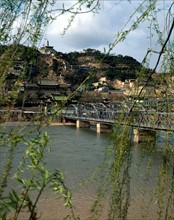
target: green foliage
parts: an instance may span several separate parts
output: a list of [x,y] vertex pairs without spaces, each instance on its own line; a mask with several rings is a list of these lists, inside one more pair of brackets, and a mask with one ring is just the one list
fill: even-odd
[[[83,53],[75,52],[68,53],[63,55],[63,58],[72,65],[75,65],[76,69],[74,70],[72,74],[67,74],[65,75],[65,79],[72,83],[72,87],[73,85],[74,87],[75,83],[79,84],[84,81],[86,77],[90,76],[88,82],[91,81],[96,82],[98,81],[97,76],[98,74],[98,79],[101,74],[101,71],[103,76],[106,76],[109,80],[113,80],[118,79],[124,81],[127,79],[135,79],[137,78],[136,73],[135,75],[136,70],[141,69],[141,64],[131,57],[127,56],[117,55],[112,55],[108,54],[106,55],[97,50],[91,49],[89,48],[85,50],[84,49]],[[91,59],[91,63],[96,63],[94,62],[100,63],[100,67],[95,68],[91,68],[90,71],[81,70],[80,67],[83,64],[88,66],[89,59]],[[93,81],[94,77],[95,75],[96,80]],[[107,64],[107,67],[104,66]]]
[[[60,170],[56,170],[52,172],[46,169],[44,160],[49,140],[47,133],[41,133],[40,128],[44,125],[40,118],[40,126],[36,126],[36,129],[26,130],[31,128],[22,128],[9,130],[9,127],[1,127],[1,133],[0,150],[2,154],[3,161],[1,161],[0,184],[0,219],[7,219],[10,215],[12,219],[18,219],[21,213],[26,210],[29,214],[29,219],[33,220],[39,217],[37,211],[37,204],[45,188],[49,186],[52,190],[58,194],[58,198],[62,197],[64,201],[64,206],[70,209],[71,213],[69,217],[75,219],[75,217],[71,202],[71,193],[65,185],[64,182],[64,177]],[[23,1],[19,0],[11,1],[6,1],[2,0],[0,3],[0,45],[0,56],[1,60],[0,71],[0,85],[2,89],[7,82],[7,80],[13,80],[11,72],[14,68],[14,63],[18,61],[23,61],[23,67],[17,69],[17,73],[18,77],[14,77],[14,82],[11,81],[11,90],[5,97],[3,89],[0,91],[0,104],[8,106],[9,110],[3,120],[8,123],[10,113],[10,109],[13,109],[19,92],[20,85],[25,78],[30,78],[31,70],[28,65],[34,66],[40,61],[38,56],[39,54],[35,47],[41,38],[46,25],[53,19],[51,15],[50,10],[55,3],[55,0],[31,1]],[[16,152],[22,149],[22,154],[18,164],[14,164]],[[26,47],[21,44],[25,43],[33,47]],[[14,32],[15,22],[17,22],[17,26]],[[14,166],[16,166],[16,171],[14,171]],[[15,185],[11,184],[12,181]],[[32,192],[34,192],[34,198]]]
[[[49,139],[47,133],[38,133],[34,138],[29,136],[29,134],[33,136],[37,132],[31,131],[22,132],[22,135],[13,131],[11,133],[7,133],[3,135],[3,139],[1,143],[1,151],[5,147],[9,155],[8,160],[4,166],[4,170],[1,176],[1,181],[0,196],[1,200],[0,205],[0,218],[6,219],[9,214],[13,213],[13,218],[18,220],[18,217],[22,211],[27,209],[30,214],[29,220],[38,217],[37,208],[37,204],[39,200],[41,195],[46,187],[49,186],[53,191],[57,193],[59,198],[63,198],[64,202],[64,206],[72,210],[72,216],[74,216],[73,211],[71,200],[71,193],[65,185],[64,182],[64,177],[62,173],[58,169],[53,172],[48,171],[45,166],[44,157],[45,151],[47,151],[47,147]],[[9,175],[13,165],[13,159],[15,155],[18,148],[22,148],[24,152],[20,161],[16,168],[16,170],[13,175],[13,180],[16,186],[18,184],[18,188],[14,190],[13,187],[9,188],[9,193],[10,194],[6,195],[5,190],[11,178]],[[35,197],[31,196],[31,191],[35,191]],[[7,141],[8,145],[4,146]],[[28,175],[23,176],[24,173]]]
[[[150,0],[146,1],[141,1],[122,29],[117,32],[114,40],[109,46],[109,51],[104,54],[88,48],[83,56],[95,56],[98,64],[108,64],[115,69],[119,65],[123,67],[124,71],[124,79],[130,74],[135,74],[129,69],[137,70],[137,76],[140,82],[144,81],[144,84],[133,101],[132,105],[129,109],[126,126],[121,126],[124,119],[124,110],[119,125],[115,127],[112,137],[111,145],[107,151],[105,159],[100,175],[102,181],[98,191],[97,199],[94,204],[91,210],[91,219],[100,219],[103,208],[103,200],[109,195],[109,208],[108,219],[127,219],[131,202],[130,190],[131,180],[130,170],[132,158],[130,136],[131,115],[136,111],[136,101],[142,97],[143,92],[152,80],[158,68],[163,73],[171,73],[173,76],[173,42],[172,33],[174,27],[173,12],[173,2],[167,4],[160,8],[157,0]],[[70,208],[72,214],[66,218],[78,219],[75,215],[71,200],[71,193],[64,184],[64,176],[59,169],[52,172],[46,169],[44,159],[49,139],[47,133],[41,133],[40,129],[45,123],[40,119],[40,125],[34,130],[8,130],[8,128],[1,129],[0,138],[0,149],[3,155],[6,160],[1,167],[0,192],[0,219],[7,219],[9,214],[13,215],[13,219],[17,219],[23,210],[27,210],[30,214],[29,219],[33,220],[38,217],[37,209],[37,205],[41,195],[47,186],[51,187],[64,201],[64,206]],[[58,16],[68,12],[72,15],[64,32],[70,27],[77,14],[99,10],[100,1],[91,0],[77,1],[70,8],[66,8],[63,4],[61,9],[52,9],[56,2],[55,0],[13,0],[1,0],[0,5],[0,42],[3,46],[0,47],[1,64],[0,67],[0,88],[3,88],[7,79],[11,78],[10,72],[15,62],[25,58],[26,64],[34,64],[38,57],[38,52],[34,50],[43,35],[46,27],[54,18],[54,12],[59,11]],[[160,159],[161,163],[157,174],[155,191],[151,194],[156,198],[151,200],[157,207],[157,215],[158,219],[173,219],[174,185],[173,141],[171,142],[173,133],[167,132],[164,143],[160,151],[161,155]],[[126,56],[109,56],[112,49],[125,40],[128,35],[139,27],[142,23],[149,21],[150,39],[152,40],[152,32],[156,34],[158,43],[159,51],[154,51],[153,47],[148,49],[142,64],[137,63],[133,58]],[[20,84],[29,71],[25,65],[19,72],[19,76],[18,80],[14,79],[11,88],[11,92],[5,97],[2,89],[0,93],[0,103],[4,105],[8,106],[9,110],[13,108],[15,104]],[[148,174],[146,180],[148,183],[150,176],[150,171],[155,152],[150,144],[150,157],[145,171],[140,171]],[[77,52],[64,55],[60,54],[67,58],[68,62],[72,64],[77,64],[80,54]],[[79,85],[83,81],[87,81],[90,77],[90,73],[86,72],[82,72],[75,77],[70,75],[75,84],[75,79],[79,78]],[[165,11],[164,15],[166,35],[161,29],[158,18],[163,9]],[[16,166],[16,171],[13,170],[14,162],[14,158],[18,149],[23,150],[22,156],[19,162]],[[156,63],[153,69],[149,71],[150,54],[155,53],[158,55]],[[120,68],[106,72],[111,79],[121,75]],[[13,181],[18,182],[19,188],[14,189],[13,185],[9,189],[9,184],[13,175]],[[164,93],[160,92],[163,100],[168,96],[169,88],[167,86]],[[32,48],[20,46],[25,43]],[[9,112],[5,117],[5,121],[8,121]],[[107,167],[109,167],[109,172],[105,173]],[[171,111],[170,106],[166,111]],[[35,194],[34,198],[32,195],[33,190]],[[54,62],[54,68],[57,68]],[[47,117],[46,123],[49,122]],[[160,80],[156,82],[164,82]],[[12,45],[8,47],[5,45]]]

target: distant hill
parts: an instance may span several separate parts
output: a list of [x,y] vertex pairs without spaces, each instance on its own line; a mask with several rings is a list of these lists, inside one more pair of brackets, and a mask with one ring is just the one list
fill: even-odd
[[72,81],[70,82],[74,84],[74,82],[78,83],[82,82],[90,73],[91,81],[95,81],[101,77],[107,77],[108,80],[114,80],[118,79],[122,81],[124,81],[127,79],[135,79],[137,78],[136,74],[136,70],[140,69],[141,65],[138,61],[133,58],[129,56],[115,55],[104,54],[97,50],[93,49],[86,49],[88,50],[84,50],[81,52],[73,52],[65,54],[61,53],[62,58],[72,67],[68,69],[70,70],[67,75],[65,73],[65,79]]
[[4,46],[0,45],[0,57],[1,63],[6,62],[3,60],[7,59],[11,62],[12,67],[14,62],[20,61],[24,63],[25,73],[25,77],[26,81],[35,81],[39,78],[44,78],[53,79],[58,82],[60,81],[60,75],[64,80],[64,82],[69,83],[74,87],[80,84],[86,77],[90,75],[90,83],[94,82],[101,77],[107,77],[108,80],[113,80],[118,79],[123,81],[127,79],[136,79],[136,70],[140,68],[141,64],[136,60],[130,56],[114,55],[104,54],[97,50],[93,49],[87,49],[80,52],[76,52],[64,53],[55,51],[53,47],[47,46],[41,50],[39,50],[36,48],[27,47],[22,45],[18,45]]

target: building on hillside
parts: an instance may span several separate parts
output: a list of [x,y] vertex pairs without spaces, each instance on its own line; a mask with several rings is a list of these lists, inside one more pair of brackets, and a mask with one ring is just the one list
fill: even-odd
[[41,79],[36,83],[26,83],[24,87],[25,101],[25,105],[29,106],[34,105],[40,105],[41,102],[42,104],[42,106],[48,106],[53,104],[57,101],[64,101],[68,95],[70,91],[70,84],[58,84],[56,81],[48,79]]
[[100,77],[99,80],[99,82],[103,85],[107,83],[107,78],[105,77]]
[[99,87],[103,87],[108,86],[107,79],[106,77],[100,77],[98,81],[99,82],[96,82],[92,83],[92,84],[95,89],[99,89]]
[[105,86],[101,87],[95,90],[95,91],[102,92],[109,92],[109,87],[108,86]]
[[143,83],[137,84],[135,81],[132,85],[131,81],[124,89],[125,89],[124,94],[127,96],[132,96],[130,97],[137,96],[138,96],[141,90],[141,95],[142,95],[147,98],[155,97],[156,93],[155,89],[155,85],[154,82],[149,82],[146,86],[146,83],[141,82]]
[[91,69],[91,67],[89,66],[81,65],[80,67],[79,65],[79,70],[83,70],[86,71]]
[[56,50],[54,50],[54,47],[49,45],[49,41],[47,40],[46,39],[45,45],[39,49],[39,52],[46,55],[55,54],[56,52]]

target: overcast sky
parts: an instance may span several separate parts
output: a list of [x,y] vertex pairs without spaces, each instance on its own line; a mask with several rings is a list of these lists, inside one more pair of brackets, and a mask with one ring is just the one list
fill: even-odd
[[[50,45],[54,46],[57,51],[66,52],[81,51],[88,48],[101,50],[99,51],[104,52],[104,47],[107,51],[110,43],[112,43],[115,39],[116,34],[124,25],[134,11],[137,6],[143,1],[139,0],[135,0],[130,2],[126,1],[114,0],[101,0],[101,8],[98,14],[91,13],[79,15],[77,16],[71,26],[68,30],[65,35],[62,35],[63,31],[66,27],[68,23],[68,19],[70,19],[70,15],[66,14],[57,18],[47,29],[44,37],[45,39],[49,40]],[[152,45],[154,49],[158,49],[156,36],[154,35],[151,41],[149,39],[150,30],[148,27],[149,23],[145,22],[136,30],[130,33],[125,41],[118,44],[116,46],[111,53],[132,56],[140,62],[142,61],[147,51]],[[164,0],[166,1],[159,0],[159,7],[166,8],[168,4],[172,2],[171,0]],[[161,29],[163,29],[163,24],[165,12],[163,11],[159,17]],[[152,69],[156,61],[156,57],[153,57],[151,65]],[[66,1],[68,6],[75,2],[72,0]],[[62,1],[57,1],[57,8],[59,6],[58,4],[62,4]],[[42,40],[41,45],[42,47],[44,44],[44,39]],[[125,30],[131,25],[129,23]]]

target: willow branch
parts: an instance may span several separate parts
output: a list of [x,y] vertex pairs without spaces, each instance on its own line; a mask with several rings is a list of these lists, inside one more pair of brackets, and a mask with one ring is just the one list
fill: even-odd
[[[86,10],[82,11],[77,10],[79,9],[73,11],[74,7],[75,6],[79,4],[79,3],[74,4],[74,5],[67,9],[61,9],[63,8],[57,9],[52,10],[52,12],[59,11],[61,11],[60,15],[59,13],[59,16],[67,12],[72,14],[76,14],[74,15],[78,14],[82,14],[89,13],[93,11],[100,5],[99,0],[97,0],[94,6],[90,9],[85,11]],[[84,4],[82,3],[78,8],[82,6]]]
[[[155,66],[153,70],[149,76],[143,87],[141,89],[138,95],[139,98],[142,93],[144,89],[147,85],[151,79],[152,75],[155,73],[160,61],[161,57],[165,50],[167,44],[171,36],[172,32],[174,28],[174,19],[173,17],[173,21],[170,28],[169,33],[162,47],[160,52],[159,53],[158,59]],[[136,100],[135,100],[132,106],[129,111],[129,114],[128,115],[131,113],[136,102]]]

